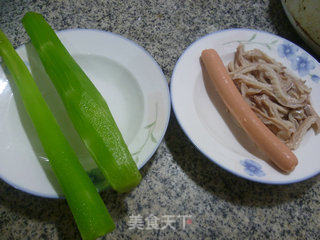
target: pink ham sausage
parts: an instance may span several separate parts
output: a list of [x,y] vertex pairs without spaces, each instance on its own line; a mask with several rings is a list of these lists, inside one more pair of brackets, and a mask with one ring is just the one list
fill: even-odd
[[207,49],[202,52],[201,59],[214,86],[225,104],[231,113],[249,136],[256,144],[270,159],[275,165],[285,172],[289,173],[294,169],[298,162],[296,157],[293,152],[270,131],[256,115],[245,101],[229,76],[227,71],[221,59],[215,50],[211,49]]

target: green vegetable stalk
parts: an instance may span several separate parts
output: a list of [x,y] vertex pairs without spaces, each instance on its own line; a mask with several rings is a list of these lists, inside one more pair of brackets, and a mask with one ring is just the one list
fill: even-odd
[[55,33],[45,20],[42,15],[32,12],[28,12],[22,19],[23,24],[41,60],[46,71],[54,85],[64,104],[71,120],[77,131],[100,169],[113,189],[119,192],[127,192],[140,183],[141,176],[120,132],[104,99],[90,80],[68,52],[60,41]]
[[46,153],[52,168],[59,182],[76,222],[83,239],[91,240],[103,235],[113,230],[115,226],[102,200],[93,184],[78,160],[76,155],[63,134],[48,106],[42,96],[33,78],[25,65],[1,30],[0,31],[0,55],[12,76],[15,83],[22,98],[23,103],[35,127],[43,147]]

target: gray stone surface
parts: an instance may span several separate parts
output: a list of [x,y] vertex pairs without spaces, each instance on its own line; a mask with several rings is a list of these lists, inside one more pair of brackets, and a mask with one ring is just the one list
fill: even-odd
[[[241,179],[221,169],[199,153],[186,137],[172,114],[167,133],[157,152],[142,170],[143,179],[140,185],[130,193],[121,195],[109,190],[103,192],[102,196],[117,225],[117,229],[101,239],[320,239],[320,175],[307,181],[287,186],[274,186],[255,183]],[[161,67],[169,81],[176,61],[187,46],[200,37],[213,31],[230,28],[241,27],[263,30],[277,34],[298,44],[310,52],[309,48],[305,46],[288,21],[278,0],[244,1],[240,0],[192,1],[156,0],[142,1],[96,1],[56,0],[40,1],[16,0],[10,1],[0,0],[0,28],[5,32],[16,47],[27,42],[28,38],[20,21],[25,12],[32,10],[42,13],[55,30],[75,28],[92,28],[115,32],[135,41],[149,51]],[[65,201],[39,198],[16,190],[0,180],[0,239],[76,239],[80,238],[71,214]],[[185,229],[176,225],[176,229],[152,230],[129,229],[130,216],[140,215],[144,218],[152,214],[160,218],[166,215],[192,215],[192,223],[187,225]]]

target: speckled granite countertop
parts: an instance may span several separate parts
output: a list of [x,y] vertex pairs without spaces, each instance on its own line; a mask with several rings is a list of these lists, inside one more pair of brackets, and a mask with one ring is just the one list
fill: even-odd
[[[258,184],[241,179],[221,169],[207,159],[189,142],[172,113],[167,133],[159,148],[147,165],[142,169],[143,179],[140,185],[129,194],[119,195],[112,191],[103,191],[102,196],[117,225],[117,229],[102,239],[320,239],[320,175],[304,182],[287,186],[274,186]],[[185,48],[199,37],[217,30],[238,27],[253,28],[275,33],[296,43],[310,51],[302,42],[286,18],[279,0],[244,1],[240,0],[192,1],[157,0],[141,1],[92,1],[60,0],[56,1],[0,0],[0,28],[5,32],[16,47],[26,42],[28,39],[20,21],[24,13],[31,10],[42,13],[56,30],[71,28],[91,28],[111,31],[133,40],[148,50],[162,68],[169,80],[175,63]],[[79,239],[80,237],[68,207],[65,201],[39,198],[16,190],[0,180],[0,239]],[[159,218],[169,215],[192,215],[184,230],[181,225],[176,225],[176,230],[169,228],[163,230],[129,229],[130,217],[140,215],[144,218],[153,215]]]

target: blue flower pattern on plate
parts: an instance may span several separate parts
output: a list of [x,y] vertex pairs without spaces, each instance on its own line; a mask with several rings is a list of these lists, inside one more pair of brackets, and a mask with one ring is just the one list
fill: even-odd
[[284,42],[280,44],[279,44],[277,48],[278,56],[282,58],[286,58],[290,61],[292,69],[297,71],[300,77],[304,77],[308,75],[310,75],[312,81],[318,83],[320,79],[319,75],[311,74],[310,73],[311,70],[315,69],[315,63],[313,60],[309,59],[309,56],[305,53],[303,53],[299,55],[299,48],[293,44],[289,42]]
[[248,175],[252,176],[256,176],[261,177],[265,176],[265,174],[262,170],[262,168],[260,164],[254,161],[249,159],[245,159],[240,161],[241,165],[242,165],[244,166],[244,170]]
[[302,77],[308,75],[310,70],[313,70],[315,67],[315,65],[313,61],[309,60],[307,55],[305,54],[301,54],[303,55],[298,56],[291,61],[291,65],[293,69],[298,71],[299,75]]
[[320,77],[318,75],[312,74],[310,76],[312,81],[316,82],[314,83],[319,83],[320,79]]
[[290,59],[294,59],[295,57],[296,52],[298,51],[298,47],[297,47],[290,43],[282,43],[284,44],[280,44],[277,49],[278,53],[278,54],[281,58],[285,58],[284,57],[290,60]]

